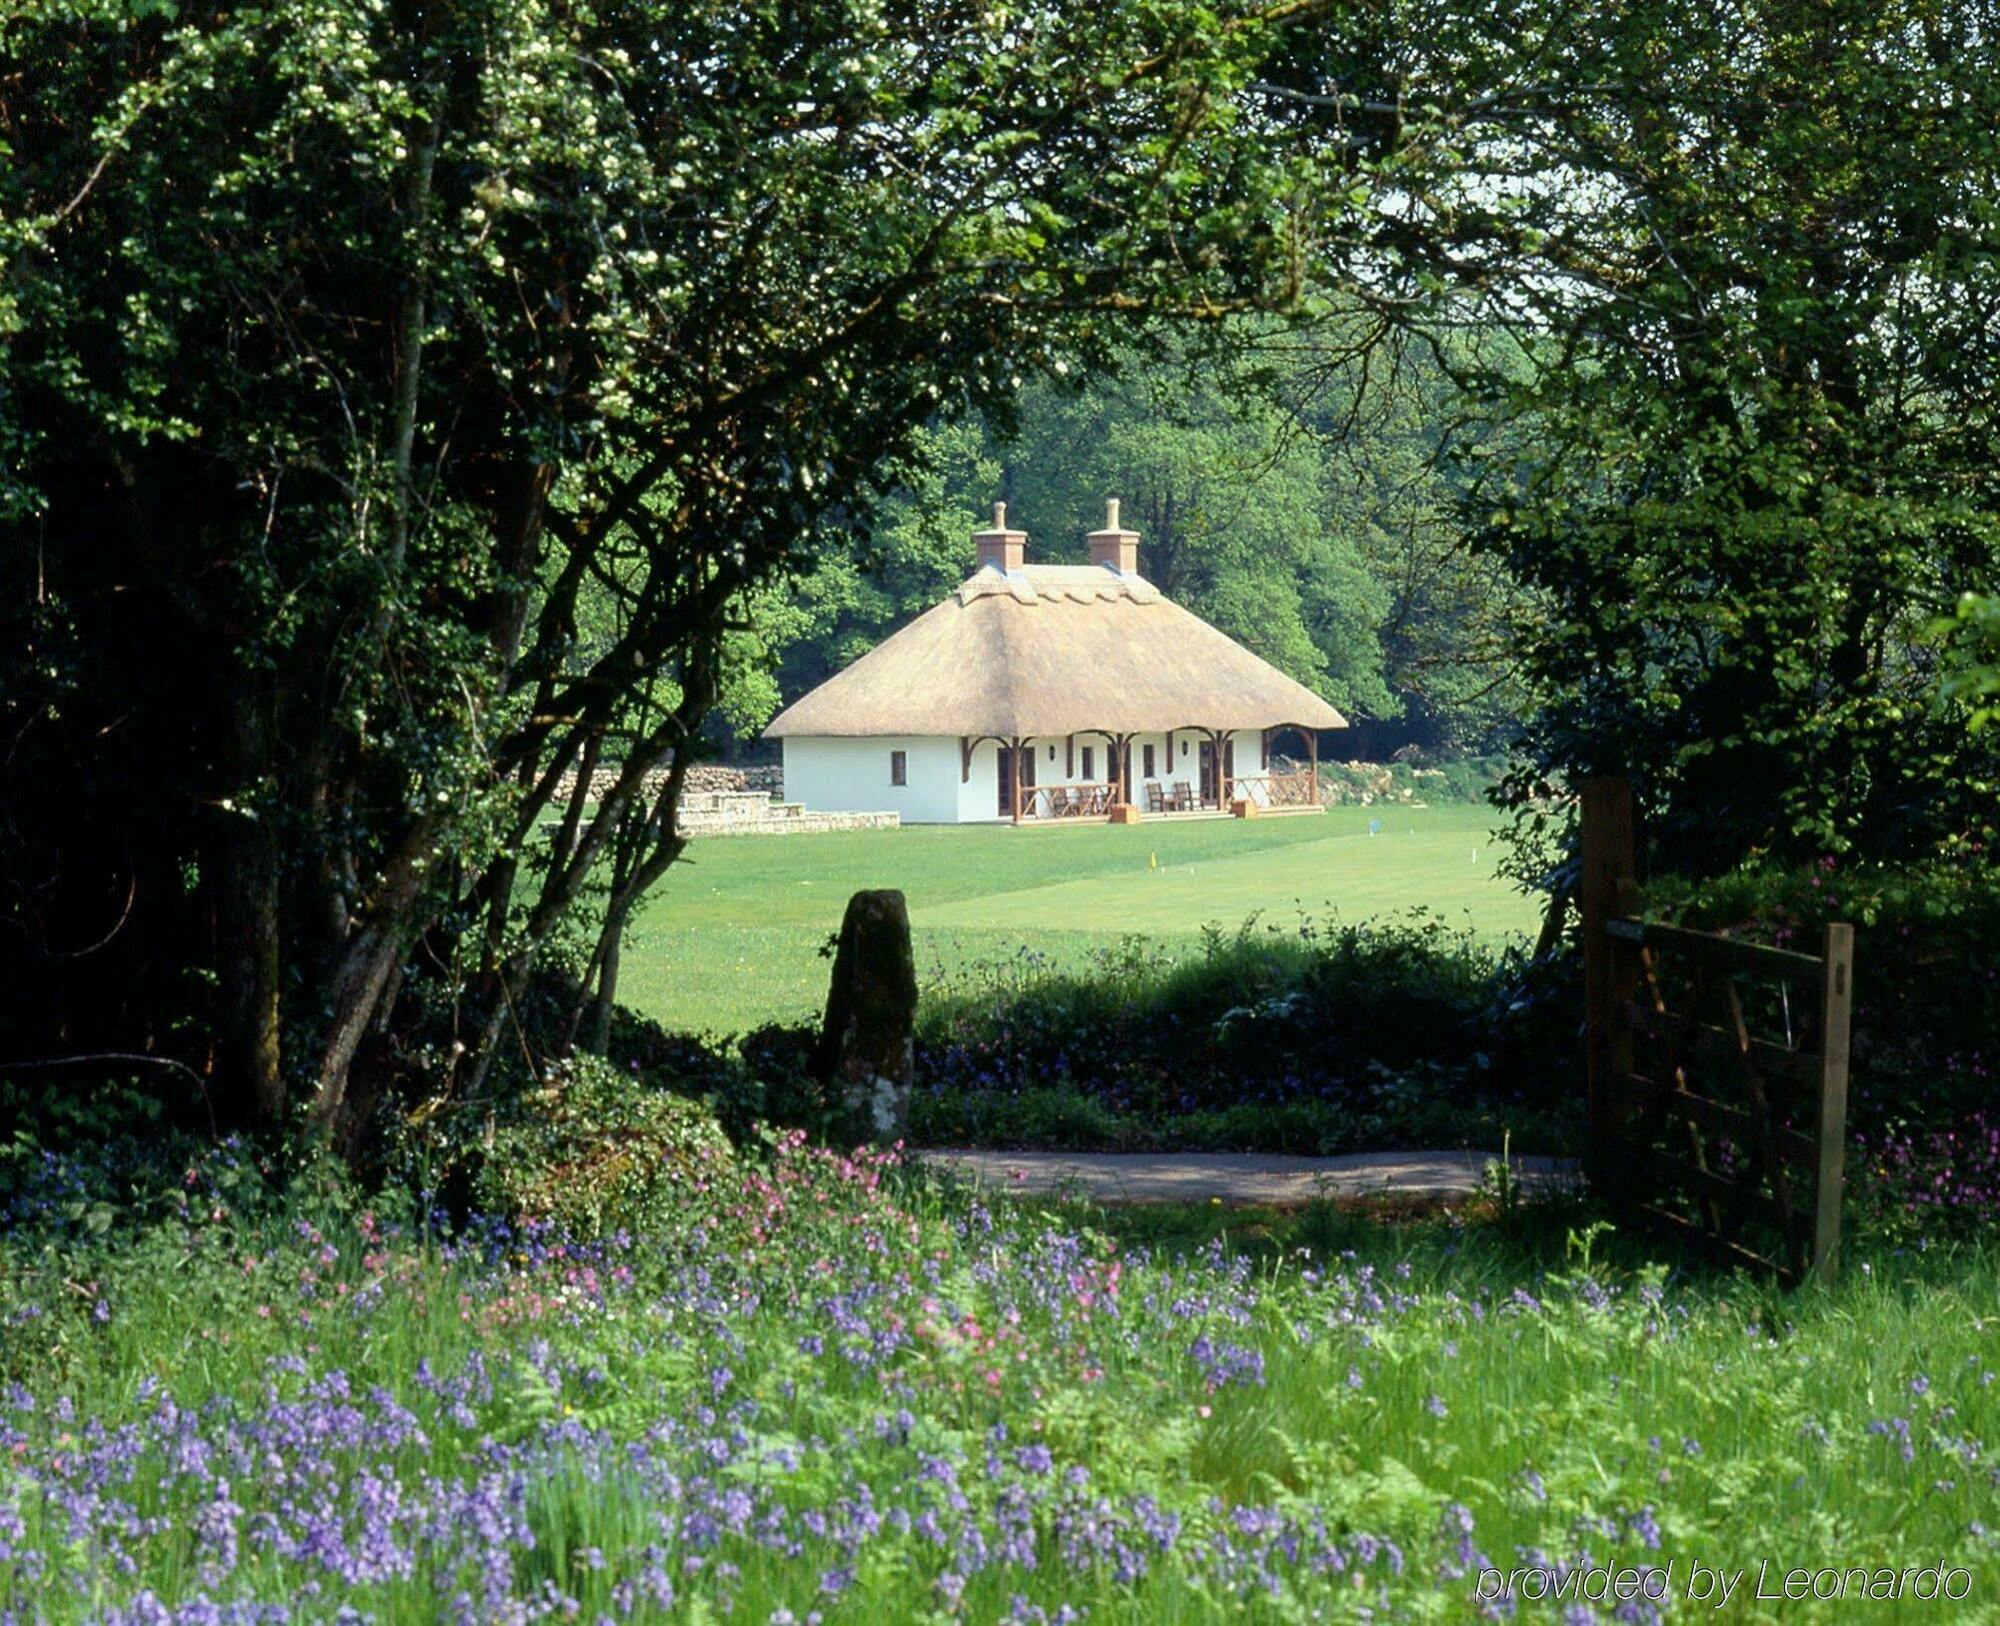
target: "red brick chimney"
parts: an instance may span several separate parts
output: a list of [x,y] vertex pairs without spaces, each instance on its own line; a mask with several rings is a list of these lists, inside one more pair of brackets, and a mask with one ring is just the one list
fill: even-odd
[[1139,536],[1137,532],[1121,528],[1118,498],[1107,499],[1105,527],[1087,535],[1092,564],[1113,570],[1124,575],[1136,575],[1138,571],[1138,550]]
[[973,538],[977,551],[978,569],[992,567],[1004,573],[1012,573],[1020,570],[1024,563],[1026,535],[1024,531],[1008,529],[1006,523],[1006,503],[995,501],[991,528],[974,532]]

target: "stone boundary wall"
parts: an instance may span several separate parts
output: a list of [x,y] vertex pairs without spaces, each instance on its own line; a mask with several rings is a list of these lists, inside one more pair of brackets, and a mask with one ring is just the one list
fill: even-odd
[[[787,835],[899,827],[900,815],[895,812],[836,812],[808,810],[803,804],[778,802],[775,783],[782,775],[778,768],[739,769],[702,765],[690,770],[677,815],[677,833],[683,836]],[[665,770],[646,777],[647,792],[656,794],[665,781]],[[616,780],[615,770],[597,774],[597,787],[607,790]],[[559,790],[559,801],[566,799],[575,782],[572,775]],[[774,781],[770,790],[744,780],[754,778]]]
[[808,810],[803,804],[779,802],[756,790],[688,791],[684,791],[677,826],[680,835],[781,835],[898,827],[901,817],[895,812],[829,812]]
[[[704,763],[690,767],[683,795],[750,791],[774,798],[782,792],[783,767],[776,764],[754,765],[741,767]],[[600,795],[617,782],[620,770],[613,768],[599,768],[593,776],[593,791]],[[644,776],[642,785],[648,795],[656,795],[664,785],[669,770],[664,766]],[[556,801],[566,801],[574,788],[576,777],[573,769],[558,780]]]

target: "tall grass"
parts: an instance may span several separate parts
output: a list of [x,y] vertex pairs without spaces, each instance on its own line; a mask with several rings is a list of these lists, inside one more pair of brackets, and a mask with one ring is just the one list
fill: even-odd
[[[717,1171],[645,1235],[586,1242],[504,1225],[442,1241],[325,1188],[264,1209],[232,1208],[195,1169],[185,1213],[87,1241],[18,1223],[0,1251],[0,1610],[17,1620],[332,1619],[345,1606],[391,1621],[635,1618],[1016,1619],[1173,1620],[1467,1616],[1482,1567],[1646,1565],[1683,1589],[1693,1563],[1748,1571],[1735,1619],[1774,1613],[1747,1596],[1759,1566],[1963,1567],[1972,1611],[2000,1604],[1992,1442],[2000,1437],[2000,1270],[1988,1251],[1939,1249],[1858,1258],[1836,1287],[1791,1296],[1744,1278],[1689,1276],[1569,1214],[1381,1228],[1327,1212],[1260,1224],[1255,1246],[1238,1246],[1241,1219],[993,1208],[881,1159],[841,1159],[787,1141],[769,1164]],[[1783,1618],[1836,1612],[1806,1600]]]

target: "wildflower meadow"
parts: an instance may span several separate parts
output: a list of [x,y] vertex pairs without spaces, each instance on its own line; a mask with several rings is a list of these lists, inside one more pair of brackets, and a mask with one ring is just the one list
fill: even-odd
[[1228,1223],[1183,1244],[1119,1234],[1112,1216],[980,1199],[888,1151],[841,1156],[783,1134],[758,1159],[716,1159],[668,1223],[588,1241],[489,1220],[454,1227],[368,1205],[345,1180],[307,1170],[275,1201],[246,1149],[230,1144],[189,1162],[156,1212],[106,1223],[77,1169],[45,1155],[9,1202],[0,1285],[0,1623],[718,1620],[759,1622],[1315,1620],[1793,1618],[1850,1607],[1872,1585],[1878,1610],[2000,1612],[2000,1276],[1989,1257],[1942,1247],[1858,1258],[1836,1288],[1800,1293],[1645,1264],[1630,1238],[1535,1210],[1384,1225],[1308,1213],[1250,1247]]

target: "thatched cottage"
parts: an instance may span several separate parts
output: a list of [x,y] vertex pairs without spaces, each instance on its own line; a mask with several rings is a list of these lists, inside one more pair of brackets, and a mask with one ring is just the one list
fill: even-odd
[[1141,816],[1318,808],[1316,773],[1274,774],[1269,764],[1280,735],[1297,735],[1290,749],[1316,762],[1318,730],[1347,726],[1325,700],[1170,600],[1137,572],[1139,535],[1121,527],[1114,499],[1102,530],[1090,533],[1088,566],[1028,564],[1025,532],[1007,528],[1004,504],[996,504],[991,528],[974,533],[979,568],[955,592],[782,712],[765,731],[783,742],[785,799],[825,811],[895,809],[905,822],[948,823],[1069,819],[1128,820]]

